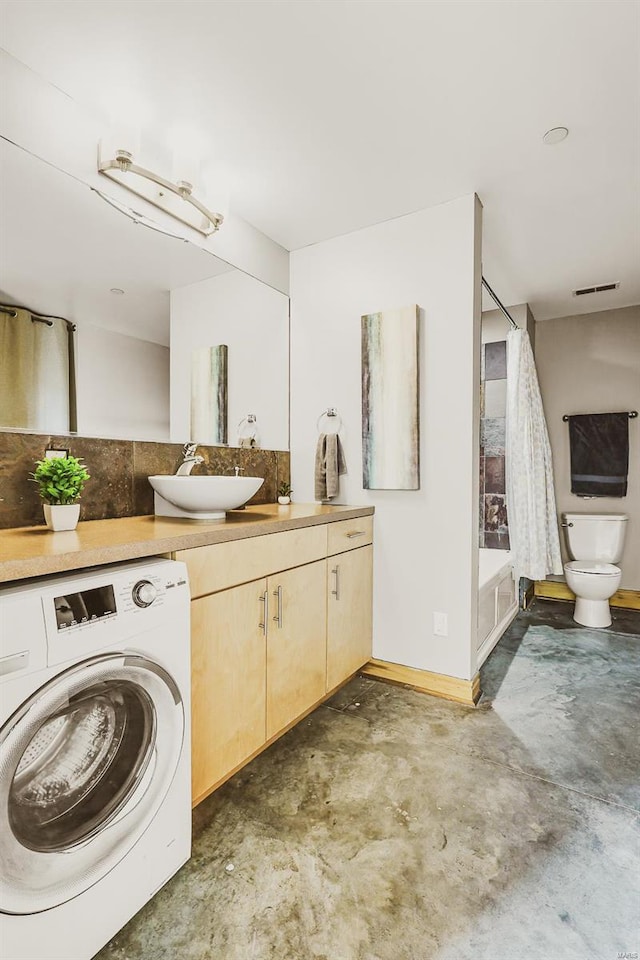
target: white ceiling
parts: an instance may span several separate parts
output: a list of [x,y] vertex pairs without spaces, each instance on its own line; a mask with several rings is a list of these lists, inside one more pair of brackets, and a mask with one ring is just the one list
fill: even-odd
[[[135,223],[106,203],[92,189],[11,144],[0,141],[0,298],[52,315],[59,315],[79,324],[86,322],[135,337],[169,345],[169,290],[197,282],[233,268],[197,246],[171,238]],[[111,293],[113,287],[124,290],[124,296]]]
[[[507,2],[421,2],[417,0],[213,0],[72,1],[2,0],[1,7],[3,47],[77,100],[154,132],[230,172],[233,210],[290,250],[476,191],[484,204],[484,265],[488,279],[506,304],[528,301],[538,319],[640,302],[640,121],[638,4],[624,0],[511,0]],[[621,290],[575,301],[572,288],[620,279]],[[571,136],[555,148],[542,145],[542,133],[555,125],[567,125]]]

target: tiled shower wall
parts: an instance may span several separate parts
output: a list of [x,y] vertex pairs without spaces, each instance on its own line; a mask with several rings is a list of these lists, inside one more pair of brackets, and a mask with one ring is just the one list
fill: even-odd
[[[42,507],[35,484],[28,479],[36,460],[43,458],[46,448],[68,449],[71,454],[84,460],[92,479],[86,485],[81,500],[81,520],[90,520],[153,514],[153,491],[148,481],[149,475],[174,473],[182,460],[182,445],[178,444],[20,433],[16,432],[0,432],[0,529],[44,524]],[[198,446],[198,453],[204,457],[204,464],[194,467],[193,474],[231,474],[235,465],[241,466],[245,475],[263,477],[265,482],[250,503],[260,504],[277,501],[277,486],[283,481],[290,482],[290,452],[254,449]]]
[[509,539],[506,503],[505,466],[506,380],[507,371],[506,354],[506,341],[501,340],[482,344],[481,405],[480,493],[480,547],[509,549]]

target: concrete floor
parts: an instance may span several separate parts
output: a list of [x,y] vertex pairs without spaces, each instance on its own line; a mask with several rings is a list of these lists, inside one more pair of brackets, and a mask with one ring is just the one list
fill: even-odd
[[357,678],[195,810],[193,859],[98,955],[99,960],[493,960],[602,960],[638,956],[639,880],[638,702],[640,698],[640,614],[618,612],[612,629],[599,631],[576,627],[568,604],[537,600],[529,612],[520,614],[483,668],[483,699],[476,710],[375,681]]

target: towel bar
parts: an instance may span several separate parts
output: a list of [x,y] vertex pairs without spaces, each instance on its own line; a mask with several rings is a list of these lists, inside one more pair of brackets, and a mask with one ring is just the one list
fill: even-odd
[[[633,410],[627,412],[629,419],[633,419],[638,417],[638,411]],[[569,420],[571,415],[563,415],[563,421],[566,422]],[[572,416],[579,416],[579,414],[576,414]]]

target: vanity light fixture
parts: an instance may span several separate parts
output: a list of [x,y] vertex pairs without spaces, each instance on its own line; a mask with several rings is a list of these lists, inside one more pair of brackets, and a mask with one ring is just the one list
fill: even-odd
[[140,224],[154,231],[189,244],[189,240],[186,237],[175,234],[161,227],[153,221],[146,217],[141,213],[131,208],[98,190],[94,187],[90,187],[91,191],[93,192],[108,204],[126,216],[135,224]]
[[[196,230],[205,236],[209,236],[218,230],[224,219],[222,214],[211,211],[193,195],[194,185],[185,180],[179,180],[174,183],[134,162],[133,153],[125,149],[116,149],[113,155],[104,155],[103,141],[98,144],[98,171],[181,222]],[[181,202],[176,206],[176,198]]]

